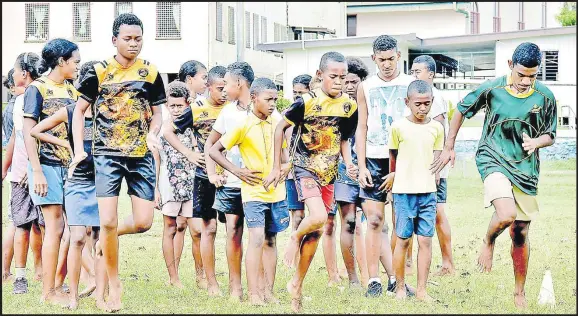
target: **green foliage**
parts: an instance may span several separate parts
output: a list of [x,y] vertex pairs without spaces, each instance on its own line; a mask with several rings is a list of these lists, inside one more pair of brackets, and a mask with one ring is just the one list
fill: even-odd
[[557,21],[561,23],[563,27],[564,26],[575,26],[576,24],[576,2],[565,2],[560,12],[556,17]]
[[291,100],[287,99],[283,97],[283,90],[280,90],[278,93],[278,98],[276,104],[277,109],[280,113],[281,112],[287,108],[292,104]]
[[448,114],[448,121],[452,121],[451,120],[454,114],[457,107],[458,106],[454,106],[454,105],[449,99],[448,102],[448,109],[449,107]]

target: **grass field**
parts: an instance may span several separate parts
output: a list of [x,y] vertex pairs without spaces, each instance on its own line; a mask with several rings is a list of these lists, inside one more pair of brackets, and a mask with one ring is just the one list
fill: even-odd
[[[513,304],[514,277],[510,253],[510,237],[506,232],[498,238],[494,258],[494,268],[490,274],[479,274],[475,268],[477,253],[492,213],[491,209],[483,210],[482,183],[472,161],[463,169],[460,163],[452,170],[449,181],[448,215],[452,228],[454,255],[457,273],[450,277],[429,277],[436,285],[428,284],[428,293],[442,302],[429,305],[410,299],[402,303],[386,296],[376,299],[365,298],[362,292],[348,289],[346,280],[340,287],[328,288],[322,252],[319,248],[304,284],[303,313],[337,313],[358,314],[381,313],[395,314],[402,313],[436,314],[441,313],[518,313]],[[530,228],[531,254],[526,289],[529,306],[526,313],[576,313],[576,159],[567,161],[543,162],[540,180],[540,217]],[[162,216],[156,212],[152,229],[142,235],[124,236],[120,238],[120,273],[124,288],[123,302],[125,308],[120,312],[133,314],[156,313],[165,314],[174,313],[220,314],[224,313],[269,314],[290,313],[290,298],[284,287],[293,274],[279,262],[275,288],[282,305],[253,308],[247,302],[231,303],[225,298],[209,298],[206,293],[195,288],[190,238],[186,239],[184,257],[181,262],[180,275],[186,289],[178,290],[163,285],[168,278],[161,250]],[[2,313],[71,313],[67,310],[39,304],[42,285],[29,279],[29,294],[13,296],[11,283],[2,287]],[[228,273],[225,254],[224,227],[219,225],[216,251],[217,277],[224,294],[228,291]],[[557,305],[552,309],[537,305],[537,298],[544,273],[549,268],[552,272]],[[81,299],[77,313],[98,313],[92,298]],[[432,271],[436,271],[441,259],[437,239],[434,239]],[[287,231],[278,236],[279,254],[283,252],[289,235]],[[126,215],[130,208],[128,197],[123,195],[121,201],[122,216]],[[3,189],[2,222],[5,227],[7,194]],[[343,266],[340,249],[337,245],[338,265]],[[407,278],[412,285],[416,286],[416,276]],[[28,265],[28,276],[32,276],[32,261]],[[246,293],[245,271],[243,271],[243,286]],[[386,213],[386,218],[390,223],[391,215]]]

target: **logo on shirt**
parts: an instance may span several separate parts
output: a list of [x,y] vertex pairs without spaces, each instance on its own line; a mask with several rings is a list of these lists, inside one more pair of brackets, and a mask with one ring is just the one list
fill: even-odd
[[141,77],[145,78],[144,77],[148,76],[149,73],[147,69],[146,68],[142,68],[138,70],[138,73]]
[[114,75],[112,73],[108,73],[106,77],[106,81],[111,81],[113,79]]
[[69,95],[72,99],[74,96],[74,95],[72,91],[73,90],[67,89]]
[[47,89],[46,92],[46,96],[53,96],[54,92],[53,94],[53,90],[49,89]]
[[351,110],[352,106],[350,102],[346,102],[345,104],[344,102],[343,108],[345,113],[348,114],[349,114],[350,110]]
[[208,117],[208,113],[207,111],[203,111],[199,116],[199,118],[204,118]]
[[531,113],[535,113],[534,114],[540,113],[541,107],[539,107],[539,106],[535,104],[532,109],[531,112]]
[[321,112],[322,109],[320,104],[316,104],[313,108],[313,110],[317,112]]

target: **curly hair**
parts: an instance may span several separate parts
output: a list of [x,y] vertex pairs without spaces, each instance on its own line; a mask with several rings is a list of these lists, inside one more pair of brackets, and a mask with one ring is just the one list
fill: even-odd
[[309,87],[309,85],[313,77],[307,74],[297,75],[293,80],[292,83],[293,86],[297,84],[301,84],[305,86],[305,87]]
[[181,82],[182,81],[175,80],[167,85],[166,92],[167,97],[180,98],[185,98],[185,100],[188,100],[190,96],[190,93],[185,83]]
[[342,54],[337,52],[332,51],[324,54],[322,56],[320,61],[319,70],[323,71],[327,69],[327,67],[330,61],[337,62],[341,62],[346,63],[346,59],[345,58]]
[[58,60],[62,57],[65,61],[71,58],[74,51],[78,51],[78,46],[74,43],[68,40],[60,38],[56,38],[46,43],[41,52],[42,60],[39,69],[40,73],[44,73],[47,69],[54,69],[58,64]]
[[263,78],[256,78],[251,85],[250,89],[250,93],[254,95],[255,95],[264,91],[264,90],[268,90],[272,89],[273,90],[277,90],[277,88],[273,81],[271,79],[262,77]]
[[380,52],[394,49],[393,50],[397,51],[398,49],[397,44],[397,40],[394,38],[390,36],[386,35],[380,35],[374,40],[373,45],[373,50],[374,54]]
[[207,82],[209,85],[213,83],[216,79],[219,79],[224,78],[225,75],[227,70],[224,66],[216,66],[212,68],[211,68],[208,73],[208,77]]
[[34,80],[40,77],[47,69],[47,67],[42,65],[42,61],[40,57],[35,53],[29,52],[25,52],[27,53],[22,53],[17,57],[16,62],[19,66],[22,71],[26,71],[30,76]]
[[227,67],[227,72],[234,76],[239,77],[243,79],[247,82],[249,89],[254,79],[254,72],[251,66],[246,62],[234,62]]
[[181,66],[178,73],[178,77],[180,81],[185,82],[187,76],[193,77],[197,74],[200,69],[206,69],[205,65],[198,61],[194,60],[190,60],[181,65]]
[[542,55],[540,49],[536,44],[529,42],[524,42],[517,46],[514,52],[512,57],[512,61],[514,65],[518,64],[528,68],[533,68],[539,66],[541,63]]
[[121,25],[135,25],[140,26],[140,27],[144,34],[144,30],[142,22],[137,16],[131,13],[124,13],[122,14],[121,14],[114,20],[112,29],[113,35],[114,37],[118,37]]
[[360,58],[356,57],[348,56],[346,59],[348,67],[348,73],[352,73],[356,75],[360,78],[361,81],[365,80],[366,78],[369,74],[369,70],[365,64]]
[[13,75],[14,71],[13,67],[8,73],[6,77],[3,81],[3,85],[8,89],[10,89],[14,87],[15,85]]

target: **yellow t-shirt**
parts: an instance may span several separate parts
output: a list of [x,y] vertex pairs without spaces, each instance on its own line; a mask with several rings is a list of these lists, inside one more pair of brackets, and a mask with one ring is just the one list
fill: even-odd
[[[247,169],[260,171],[262,178],[266,177],[273,169],[274,155],[274,132],[279,120],[270,116],[265,120],[259,119],[256,115],[251,112],[247,118],[232,129],[223,135],[220,139],[221,144],[228,150],[237,145],[239,149],[242,159]],[[243,182],[241,186],[242,202],[257,201],[272,203],[281,201],[286,198],[286,193],[284,181],[280,181],[276,188],[270,186],[268,192],[261,184],[253,186]],[[283,148],[287,147],[284,141]]]
[[435,150],[442,150],[444,145],[444,130],[441,123],[432,119],[427,124],[418,124],[411,122],[407,117],[394,122],[391,126],[391,130],[389,144],[389,149],[398,150],[396,162],[395,175],[394,183],[392,189],[392,193],[402,193],[406,194],[427,193],[436,192],[435,174],[430,173],[430,166],[433,161]]

